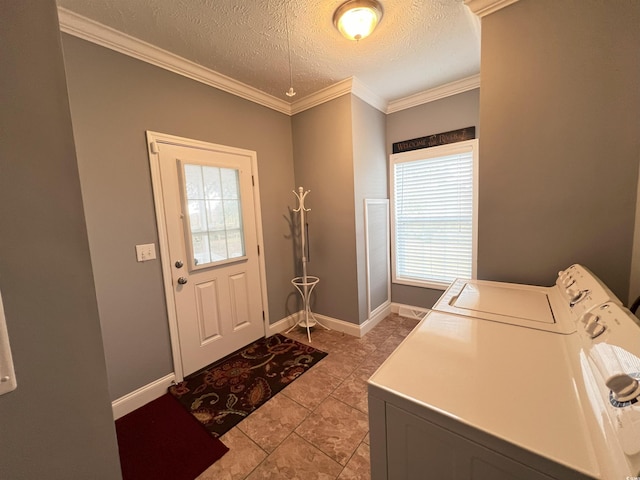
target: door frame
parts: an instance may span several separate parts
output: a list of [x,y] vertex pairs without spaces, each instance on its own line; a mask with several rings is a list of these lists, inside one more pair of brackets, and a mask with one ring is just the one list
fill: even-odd
[[263,328],[266,335],[269,320],[268,311],[266,276],[260,195],[258,175],[257,155],[255,151],[226,146],[152,131],[146,131],[147,145],[150,167],[159,243],[160,255],[171,343],[175,381],[179,382],[183,380],[182,355],[179,343],[178,323],[169,252],[168,234],[165,217],[165,212],[161,180],[159,147],[164,144],[249,156],[251,160],[251,172],[253,183],[253,190],[256,231],[259,251],[258,257],[261,291],[261,301],[263,316]]

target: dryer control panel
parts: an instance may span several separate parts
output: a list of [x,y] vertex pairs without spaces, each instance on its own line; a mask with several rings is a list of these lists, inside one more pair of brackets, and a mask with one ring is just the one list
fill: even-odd
[[614,434],[626,455],[630,457],[629,461],[635,463],[634,468],[639,468],[640,462],[638,455],[640,451],[640,320],[623,306],[612,302],[608,302],[583,315],[579,322],[577,330],[581,338],[582,348],[589,365],[595,388],[599,391],[603,413],[609,418]]

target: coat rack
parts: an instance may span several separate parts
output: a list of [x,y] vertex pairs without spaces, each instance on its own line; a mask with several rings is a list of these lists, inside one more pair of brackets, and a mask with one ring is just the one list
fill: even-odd
[[308,260],[306,254],[305,234],[306,228],[305,220],[306,212],[311,211],[304,204],[306,197],[310,191],[304,191],[303,187],[299,187],[297,192],[293,191],[297,198],[299,204],[298,208],[292,211],[299,212],[300,220],[300,240],[301,252],[302,276],[296,277],[290,280],[300,294],[303,302],[303,310],[298,322],[284,333],[288,333],[297,326],[306,328],[309,342],[311,342],[310,328],[317,324],[330,331],[330,329],[317,320],[311,310],[310,305],[310,299],[312,291],[319,282],[319,277],[307,275],[307,264]]

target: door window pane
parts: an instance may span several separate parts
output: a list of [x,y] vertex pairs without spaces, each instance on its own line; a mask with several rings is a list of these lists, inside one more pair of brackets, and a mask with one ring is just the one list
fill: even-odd
[[190,239],[194,265],[199,267],[208,264],[245,256],[244,235],[242,221],[242,212],[239,179],[239,170],[194,164],[184,164],[184,190],[186,197],[185,201],[188,210],[189,230],[188,235]]
[[190,223],[192,232],[206,232],[207,223],[204,217],[205,211],[205,205],[204,201],[200,200],[188,200],[189,219]]
[[224,200],[224,220],[226,229],[237,229],[241,228],[241,217],[240,204],[239,200]]
[[232,230],[227,232],[227,242],[229,253],[229,257],[232,258],[242,256],[244,255],[244,249],[242,232],[239,230]]
[[209,263],[211,262],[210,254],[209,243],[208,237],[206,233],[192,233],[192,241],[194,260],[195,265],[199,265]]
[[218,231],[225,230],[225,224],[224,215],[223,204],[222,200],[208,200],[207,203],[207,218],[208,226],[210,231]]

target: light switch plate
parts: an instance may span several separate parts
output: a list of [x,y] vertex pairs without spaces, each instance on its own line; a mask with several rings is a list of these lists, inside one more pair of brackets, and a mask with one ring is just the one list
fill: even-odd
[[137,261],[140,262],[156,259],[155,243],[150,244],[136,245],[136,249]]
[[1,294],[0,296],[0,395],[10,392],[16,389],[17,385],[9,340]]

